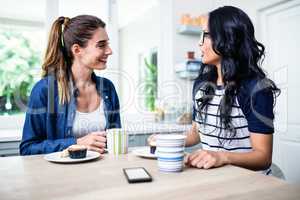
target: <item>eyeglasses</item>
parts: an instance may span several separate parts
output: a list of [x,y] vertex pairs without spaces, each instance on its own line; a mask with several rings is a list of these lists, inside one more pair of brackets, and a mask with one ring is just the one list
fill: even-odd
[[209,37],[210,35],[210,33],[206,31],[201,31],[200,36],[199,43],[200,47],[202,44],[203,46],[204,40],[205,37]]

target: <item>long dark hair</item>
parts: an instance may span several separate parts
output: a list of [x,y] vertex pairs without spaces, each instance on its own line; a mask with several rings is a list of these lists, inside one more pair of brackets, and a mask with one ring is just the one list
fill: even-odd
[[68,83],[70,81],[71,75],[70,71],[73,60],[73,55],[71,50],[72,44],[77,44],[82,47],[86,47],[87,43],[92,37],[95,31],[99,28],[105,28],[105,23],[100,19],[94,16],[88,15],[80,15],[73,18],[64,17],[62,16],[55,20],[50,31],[49,37],[48,44],[45,55],[44,62],[42,66],[42,78],[50,74],[55,74],[58,83],[59,99],[60,104],[66,103],[70,101],[70,89]]
[[[213,49],[217,54],[221,56],[221,72],[222,72],[225,89],[225,93],[222,99],[219,107],[220,117],[220,123],[226,130],[230,130],[230,138],[235,137],[236,131],[232,125],[230,116],[235,99],[243,81],[253,79],[261,80],[265,84],[264,88],[272,91],[274,95],[273,94],[274,99],[280,91],[272,80],[268,79],[261,67],[264,57],[265,48],[264,45],[257,41],[254,34],[254,27],[250,19],[245,12],[238,8],[230,6],[224,6],[210,12],[208,24]],[[203,110],[207,110],[208,104],[212,99],[215,93],[217,76],[217,70],[216,66],[203,64],[203,65],[195,82],[204,83],[201,87],[203,91],[203,96],[199,99],[200,111],[201,112],[200,117],[206,122],[207,114],[203,116]]]

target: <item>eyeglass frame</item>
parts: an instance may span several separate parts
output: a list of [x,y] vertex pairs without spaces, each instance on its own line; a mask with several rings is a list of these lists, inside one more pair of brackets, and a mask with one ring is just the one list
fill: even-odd
[[199,42],[198,42],[201,47],[204,43],[204,38],[208,36],[210,36],[210,32],[206,31],[202,30],[204,31],[201,31],[200,36]]

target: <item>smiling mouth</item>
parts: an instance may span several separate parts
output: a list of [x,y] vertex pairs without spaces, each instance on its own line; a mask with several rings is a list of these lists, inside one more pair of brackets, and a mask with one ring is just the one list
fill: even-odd
[[107,60],[99,59],[99,62],[106,63],[107,63]]

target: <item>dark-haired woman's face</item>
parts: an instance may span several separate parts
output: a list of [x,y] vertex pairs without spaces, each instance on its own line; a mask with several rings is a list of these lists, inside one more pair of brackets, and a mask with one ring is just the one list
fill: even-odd
[[199,43],[200,49],[201,51],[202,61],[204,64],[208,64],[218,66],[216,67],[220,66],[221,61],[221,57],[213,50],[212,43],[209,33],[208,24],[208,16],[205,21],[204,27],[203,25],[204,32],[206,32],[205,36],[203,40],[203,41],[202,45],[200,40]]

